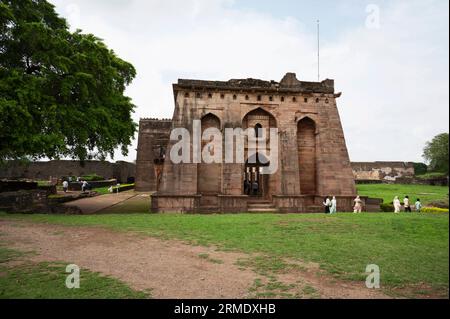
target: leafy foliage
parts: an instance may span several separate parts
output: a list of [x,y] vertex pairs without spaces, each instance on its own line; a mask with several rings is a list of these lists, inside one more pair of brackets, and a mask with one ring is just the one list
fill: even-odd
[[432,171],[444,172],[448,174],[449,170],[449,133],[443,133],[434,137],[431,141],[427,143],[424,149],[423,157],[430,163],[429,166]]
[[413,163],[414,169],[415,176],[416,175],[421,175],[427,173],[428,167],[425,163],[415,163],[417,162]]
[[127,148],[137,127],[130,117],[134,107],[129,97],[124,96],[124,91],[136,75],[136,71],[131,64],[120,59],[98,38],[91,34],[83,34],[80,29],[73,33],[69,31],[66,21],[57,15],[53,5],[44,0],[8,0],[0,2],[0,160],[23,158],[58,158],[62,156],[76,158],[81,160],[95,158],[103,159],[109,154],[112,158],[115,147],[121,147],[122,153],[127,155]]
[[449,213],[449,209],[448,208],[430,207],[423,207],[421,210],[422,213]]

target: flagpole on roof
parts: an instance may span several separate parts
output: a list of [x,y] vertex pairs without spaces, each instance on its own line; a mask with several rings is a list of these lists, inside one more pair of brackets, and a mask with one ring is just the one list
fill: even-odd
[[318,80],[320,83],[320,20],[317,20],[317,74]]

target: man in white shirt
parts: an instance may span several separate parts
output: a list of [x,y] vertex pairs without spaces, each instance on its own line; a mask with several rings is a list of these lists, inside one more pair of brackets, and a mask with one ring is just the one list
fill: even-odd
[[68,181],[64,180],[62,184],[64,193],[66,193],[68,191],[68,187],[69,185]]
[[87,181],[82,181],[82,185],[81,189],[82,187],[82,192],[85,192],[87,189],[88,184]]
[[405,212],[411,212],[411,209],[409,201],[409,196],[405,196],[404,201],[404,208]]

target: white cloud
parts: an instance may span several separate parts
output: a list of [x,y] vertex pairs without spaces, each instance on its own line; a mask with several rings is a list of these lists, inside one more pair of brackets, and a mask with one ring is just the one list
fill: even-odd
[[[126,92],[138,107],[134,116],[136,122],[141,117],[172,117],[173,101],[171,84],[179,78],[222,79],[251,77],[278,80],[288,71],[296,72],[301,80],[316,80],[316,35],[307,32],[302,22],[291,16],[279,18],[254,10],[237,10],[232,1],[223,0],[151,1],[138,0],[122,1],[54,0],[58,12],[68,18],[73,28],[77,27],[101,37],[121,57],[131,62],[138,69],[138,76]],[[444,1],[422,1],[393,1],[380,7],[380,29],[366,29],[363,19],[357,28],[342,30],[337,37],[322,44],[322,76],[335,79],[337,88],[343,91],[343,96],[338,102],[351,160],[419,160],[424,143],[438,133],[448,130],[448,30],[448,5]],[[132,161],[135,157],[136,141],[126,159]],[[79,8],[79,17],[74,12],[74,4]]]

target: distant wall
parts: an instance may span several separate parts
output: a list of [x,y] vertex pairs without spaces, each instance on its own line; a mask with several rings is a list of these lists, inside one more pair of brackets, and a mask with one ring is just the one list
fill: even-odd
[[50,177],[57,178],[64,176],[80,176],[94,173],[108,179],[116,179],[120,183],[126,183],[130,178],[134,180],[136,167],[134,163],[120,161],[113,163],[106,161],[85,161],[83,167],[79,161],[63,160],[52,160],[54,161],[22,163],[15,161],[11,161],[0,167],[0,179],[23,179],[48,180]]
[[354,177],[356,181],[362,180],[369,181],[396,181],[397,178],[411,178],[415,176],[414,165],[412,162],[384,162],[379,161],[375,162],[351,162]]

